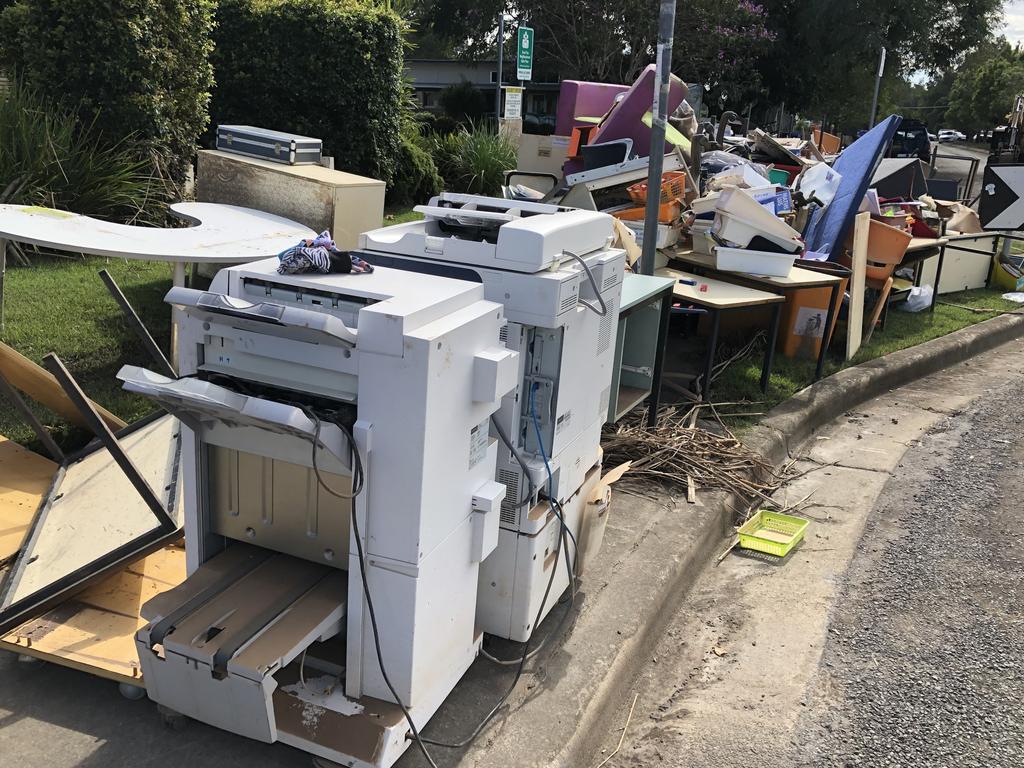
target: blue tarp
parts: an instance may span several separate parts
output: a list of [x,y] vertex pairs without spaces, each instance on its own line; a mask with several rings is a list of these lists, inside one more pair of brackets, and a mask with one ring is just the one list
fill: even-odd
[[805,242],[809,251],[837,255],[840,248],[852,226],[859,207],[877,167],[885,154],[902,119],[896,115],[891,115],[854,142],[839,155],[833,167],[841,176],[841,181],[835,197],[827,207],[814,211],[812,218],[805,231]]

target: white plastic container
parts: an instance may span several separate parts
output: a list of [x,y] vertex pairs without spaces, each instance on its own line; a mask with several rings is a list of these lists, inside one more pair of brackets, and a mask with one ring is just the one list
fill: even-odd
[[[660,249],[665,248],[675,244],[679,240],[680,232],[678,228],[672,225],[658,224],[657,229],[656,249]],[[644,222],[624,221],[622,223],[630,229],[636,234],[636,241],[637,245],[642,247],[644,235]]]
[[706,232],[692,231],[692,238],[693,242],[692,249],[695,254],[710,255],[715,244],[713,238]]
[[753,237],[760,236],[775,245],[789,253],[797,253],[802,250],[803,245],[798,237],[782,237],[775,231],[767,231],[721,210],[716,216],[715,223],[711,230],[722,239],[734,243],[743,248],[748,248]]
[[799,240],[800,233],[781,220],[763,206],[746,190],[735,188],[729,188],[722,191],[717,204],[718,215],[724,213],[744,222],[766,233],[772,234],[784,241],[789,240]]
[[717,246],[713,249],[716,269],[723,271],[738,272],[756,275],[779,277],[787,277],[791,271],[796,254],[773,253],[739,248],[729,248]]
[[719,192],[711,192],[700,198],[695,199],[691,204],[691,210],[697,215],[708,213],[715,211],[720,194]]

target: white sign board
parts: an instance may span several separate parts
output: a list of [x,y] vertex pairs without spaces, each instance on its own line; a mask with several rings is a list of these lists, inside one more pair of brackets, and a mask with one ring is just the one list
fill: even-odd
[[504,87],[505,95],[504,118],[507,120],[522,119],[523,88],[517,87]]

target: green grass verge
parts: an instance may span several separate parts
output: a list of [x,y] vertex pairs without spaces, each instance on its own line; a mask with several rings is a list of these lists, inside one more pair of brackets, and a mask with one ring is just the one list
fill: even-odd
[[409,208],[395,208],[386,210],[384,216],[384,226],[390,226],[415,221],[423,220],[423,215]]
[[[115,375],[122,364],[153,365],[96,274],[104,267],[110,271],[162,348],[169,347],[170,309],[162,300],[170,285],[170,264],[84,258],[50,259],[35,257],[33,266],[8,268],[6,294],[6,328],[1,338],[37,363],[49,351],[58,353],[88,395],[130,423],[154,410],[147,400],[123,391]],[[885,332],[877,331],[850,364],[831,357],[826,364],[826,374],[935,338],[1020,306],[1001,299],[999,291],[981,289],[943,296],[940,301],[996,311],[979,313],[939,303],[934,314],[891,311]],[[759,389],[761,354],[756,351],[746,359],[730,365],[714,383],[715,401],[741,403],[726,410],[743,413],[764,412],[806,386],[813,376],[814,363],[777,356],[766,396]],[[40,449],[31,431],[9,403],[0,399],[0,433],[25,445]],[[83,445],[88,435],[79,430],[73,430],[40,406],[33,409],[66,449]],[[755,417],[739,417],[732,420],[738,426],[752,422]],[[409,220],[418,215],[408,211],[395,214]]]
[[[1004,311],[1020,310],[1022,306],[1001,298],[1002,290],[978,289],[940,296],[934,312],[909,313],[896,310],[895,305],[890,309],[885,330],[876,329],[870,341],[862,346],[852,361],[847,362],[830,355],[826,360],[824,375],[830,375],[847,367],[875,359],[899,350],[914,346],[993,317]],[[743,360],[729,366],[715,381],[712,391],[714,401],[740,404],[723,408],[723,412],[762,413],[809,385],[813,377],[816,362],[791,359],[776,354],[767,394],[760,392],[760,377],[763,347]],[[751,423],[756,416],[735,417],[732,422],[738,426]],[[948,304],[995,311],[978,313]],[[836,329],[837,340],[846,332],[840,324]]]
[[[6,325],[0,339],[39,364],[47,352],[57,352],[87,394],[129,423],[155,410],[147,399],[125,392],[114,374],[126,363],[151,367],[151,361],[96,274],[105,267],[110,272],[166,354],[169,347],[170,309],[162,300],[171,284],[171,265],[162,263],[110,260],[88,257],[55,258],[34,256],[32,267],[9,266],[6,279]],[[13,406],[0,396],[0,434],[41,452],[42,448]],[[72,450],[87,443],[89,436],[84,430],[69,427],[45,408],[29,402],[37,416],[66,450]],[[385,226],[423,219],[413,209],[389,209],[384,215]]]
[[[122,390],[114,374],[126,363],[152,367],[150,359],[98,276],[99,269],[108,269],[163,350],[168,351],[170,330],[170,307],[162,301],[171,284],[170,264],[95,258],[48,258],[33,256],[32,267],[8,267],[6,282],[6,322],[2,340],[39,364],[46,353],[56,352],[89,396],[129,423],[154,410],[150,401]],[[38,448],[33,433],[10,404],[0,396],[0,433],[22,444]],[[32,408],[66,450],[78,447],[88,439],[84,431],[72,429],[43,407]]]

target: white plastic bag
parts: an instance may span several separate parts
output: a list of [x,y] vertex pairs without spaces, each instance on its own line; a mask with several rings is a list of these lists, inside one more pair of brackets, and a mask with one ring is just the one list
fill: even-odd
[[825,163],[818,163],[803,170],[797,180],[796,189],[803,194],[806,199],[816,197],[823,206],[828,206],[837,192],[842,176]]
[[912,287],[906,301],[896,305],[896,308],[903,311],[916,313],[929,308],[932,302],[933,290],[932,285],[926,285]]

